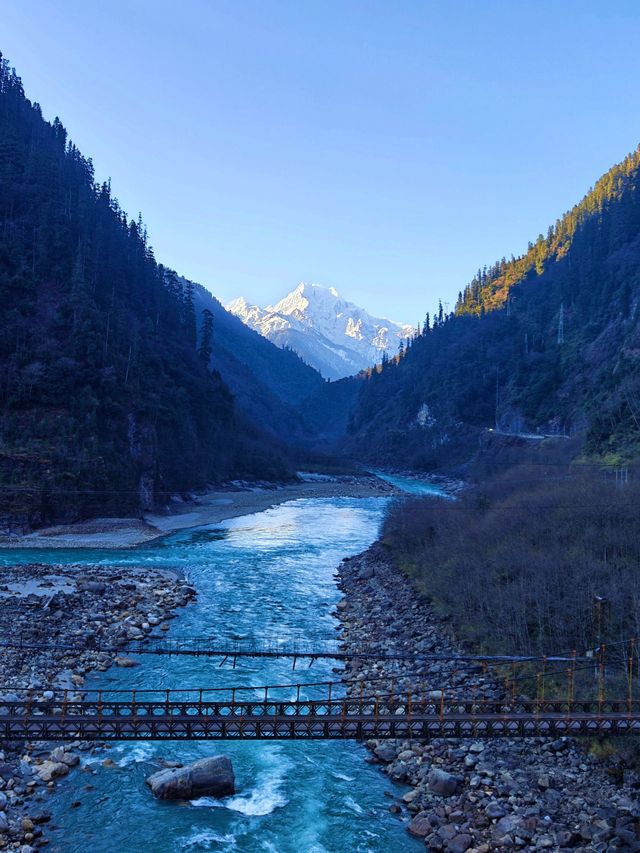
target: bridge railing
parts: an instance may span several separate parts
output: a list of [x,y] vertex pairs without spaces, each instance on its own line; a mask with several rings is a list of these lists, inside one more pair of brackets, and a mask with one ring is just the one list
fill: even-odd
[[[536,715],[583,715],[604,716],[614,714],[640,715],[640,700],[523,700],[489,701],[467,696],[450,697],[442,696],[438,699],[416,699],[413,693],[376,696],[300,699],[293,697],[275,697],[273,692],[283,686],[258,688],[219,688],[191,690],[168,690],[92,691],[80,697],[72,691],[59,691],[45,697],[35,695],[33,691],[12,692],[0,689],[0,717],[131,717],[221,717],[286,716],[395,718],[430,717],[434,718],[499,716],[507,718]],[[242,690],[252,690],[252,697],[242,697]]]

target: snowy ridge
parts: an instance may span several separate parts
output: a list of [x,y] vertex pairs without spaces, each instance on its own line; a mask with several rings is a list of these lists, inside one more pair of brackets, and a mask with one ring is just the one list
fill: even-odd
[[337,379],[353,374],[380,361],[384,353],[390,356],[396,353],[400,341],[415,334],[414,327],[371,316],[367,311],[341,298],[337,290],[318,285],[301,283],[276,304],[263,308],[249,304],[242,296],[226,305],[227,310],[239,317],[244,323],[280,346],[288,346],[309,364],[319,370],[326,378]]

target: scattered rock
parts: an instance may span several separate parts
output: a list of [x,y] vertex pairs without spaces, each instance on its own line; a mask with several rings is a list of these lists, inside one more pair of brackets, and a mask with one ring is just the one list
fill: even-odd
[[448,844],[446,850],[450,853],[464,853],[472,846],[473,840],[471,835],[464,833],[454,836]]
[[63,762],[48,760],[41,764],[36,768],[36,772],[41,780],[48,783],[55,779],[63,777],[69,773],[69,765]]
[[412,835],[419,838],[424,838],[432,832],[433,826],[428,812],[424,811],[417,814],[408,825],[408,832]]
[[446,797],[452,796],[457,792],[460,783],[459,779],[446,771],[435,768],[431,770],[428,776],[428,789],[434,793]]
[[[18,634],[32,646],[26,667],[23,650],[5,648],[0,661],[0,683],[16,685],[11,692],[3,692],[0,698],[0,716],[8,713],[7,703],[21,704],[27,690],[34,708],[61,708],[66,700],[71,702],[80,697],[87,674],[94,670],[104,671],[114,664],[116,657],[126,660],[124,644],[131,628],[144,640],[153,626],[165,624],[175,616],[175,610],[189,602],[195,591],[181,579],[156,569],[117,568],[100,565],[85,567],[85,576],[81,578],[73,567],[32,564],[4,567],[3,572],[3,596],[0,611],[0,636],[8,637]],[[79,763],[79,754],[63,746],[53,749],[49,755],[39,748],[25,750],[24,743],[10,742],[0,752],[0,849],[9,851],[41,849],[49,842],[42,831],[52,816],[38,807],[44,791],[54,792],[57,782]],[[25,586],[32,591],[27,595],[10,591]],[[109,758],[106,766],[115,766]]]

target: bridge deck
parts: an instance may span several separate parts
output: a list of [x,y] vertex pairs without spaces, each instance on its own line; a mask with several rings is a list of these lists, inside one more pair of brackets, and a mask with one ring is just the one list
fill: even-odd
[[469,737],[473,738],[623,735],[640,733],[640,708],[637,702],[627,703],[520,703],[514,706],[498,707],[494,704],[456,703],[444,706],[421,702],[409,708],[398,700],[379,702],[344,699],[330,701],[221,703],[215,702],[111,702],[75,701],[62,708],[51,703],[37,703],[32,706],[7,701],[0,703],[0,738],[38,740],[175,740],[214,739],[336,739]]

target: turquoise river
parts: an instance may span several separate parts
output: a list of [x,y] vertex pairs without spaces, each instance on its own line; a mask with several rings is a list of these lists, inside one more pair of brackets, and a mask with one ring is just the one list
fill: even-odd
[[[61,782],[49,805],[57,829],[50,833],[50,849],[73,853],[195,853],[202,851],[293,853],[397,853],[425,848],[408,836],[404,823],[390,813],[388,791],[403,793],[368,762],[365,748],[355,742],[180,742],[111,744],[111,748],[83,758],[84,767]],[[174,534],[128,550],[0,551],[0,563],[30,562],[82,564],[168,568],[182,571],[198,592],[198,598],[172,621],[169,636],[210,636],[220,643],[335,640],[337,622],[332,614],[340,597],[334,573],[342,558],[362,551],[376,539],[389,498],[300,499],[262,512]],[[144,656],[136,669],[113,669],[88,678],[87,687],[113,688],[150,687],[156,689],[330,680],[335,662],[321,661],[292,673],[290,660],[252,660],[239,663],[235,670],[215,659]],[[186,762],[222,752],[232,759],[236,775],[237,795],[220,801],[204,798],[183,805],[156,801],[144,783],[156,757]],[[409,493],[436,492],[426,483],[404,478],[388,478]],[[103,767],[106,756],[115,763]]]

